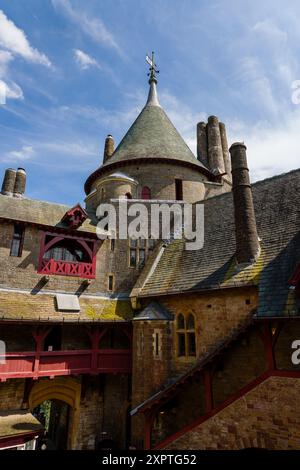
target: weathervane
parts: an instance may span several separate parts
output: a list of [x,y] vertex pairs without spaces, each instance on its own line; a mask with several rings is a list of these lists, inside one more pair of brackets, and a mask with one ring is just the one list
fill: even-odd
[[159,70],[157,70],[156,65],[154,61],[154,53],[152,50],[152,55],[150,58],[148,54],[146,56],[146,62],[150,65],[149,72],[147,75],[151,78],[149,78],[149,83],[151,83],[153,81],[157,82],[156,75],[156,73],[159,73]]

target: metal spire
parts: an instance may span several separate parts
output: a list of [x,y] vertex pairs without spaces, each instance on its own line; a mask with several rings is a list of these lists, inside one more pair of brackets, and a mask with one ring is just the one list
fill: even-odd
[[146,61],[150,66],[148,75],[149,77],[149,81],[150,87],[147,101],[146,106],[160,106],[158,99],[156,86],[157,82],[156,74],[160,72],[157,69],[157,67],[154,61],[154,52],[152,52],[152,54],[151,59],[147,53],[146,57]]

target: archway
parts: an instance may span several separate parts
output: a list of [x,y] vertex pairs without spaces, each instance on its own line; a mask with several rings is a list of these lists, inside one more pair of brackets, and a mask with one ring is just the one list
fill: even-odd
[[52,399],[43,402],[33,410],[33,414],[43,425],[46,432],[45,438],[42,441],[47,450],[66,450],[68,447],[68,441],[70,425],[71,409],[70,405],[60,400]]
[[[60,408],[66,414],[66,423],[67,431],[66,445],[68,449],[75,449],[79,417],[80,409],[80,403],[81,385],[79,381],[70,377],[57,377],[53,379],[44,379],[40,380],[33,386],[29,396],[29,407],[31,411],[39,407],[43,403],[47,401],[55,402],[54,410]],[[63,406],[61,403],[68,405],[69,407]]]

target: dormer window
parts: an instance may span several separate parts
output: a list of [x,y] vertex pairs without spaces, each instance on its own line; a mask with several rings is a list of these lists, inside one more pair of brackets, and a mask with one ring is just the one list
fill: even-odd
[[85,220],[87,219],[87,215],[83,208],[78,203],[77,205],[73,207],[73,208],[66,212],[62,219],[62,223],[66,224],[68,227],[73,228],[77,228],[82,225]]
[[82,237],[78,237],[61,234],[43,233],[42,238],[38,273],[48,275],[59,275],[81,277],[91,279],[95,278],[96,258],[96,250],[97,244],[96,240],[92,240]]

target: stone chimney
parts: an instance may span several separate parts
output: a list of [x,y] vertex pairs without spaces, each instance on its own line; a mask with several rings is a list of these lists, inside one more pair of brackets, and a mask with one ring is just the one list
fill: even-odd
[[104,163],[113,155],[114,151],[114,140],[112,136],[113,135],[108,135],[105,140],[104,152],[103,163]]
[[16,177],[14,187],[14,197],[19,197],[19,198],[23,196],[25,192],[26,186],[26,171],[22,168],[18,168],[17,172],[16,173]]
[[14,187],[16,178],[16,170],[9,168],[10,169],[6,169],[3,181],[1,192],[4,195],[8,196],[12,196],[14,191]]
[[259,241],[257,232],[255,215],[251,188],[247,163],[246,150],[244,143],[236,142],[230,148],[232,172],[233,188],[234,213],[235,221],[236,243],[236,257],[238,263],[250,263],[256,260],[260,252]]
[[230,182],[232,180],[231,169],[231,165],[228,147],[228,144],[226,132],[226,128],[224,123],[220,122],[219,124],[221,140],[223,155],[225,170],[227,177],[227,178]]
[[208,147],[207,136],[206,123],[204,122],[199,122],[197,125],[197,159],[208,165]]
[[208,148],[208,157],[209,165],[213,173],[218,174],[225,174],[225,167],[224,163],[221,136],[218,117],[214,116],[209,116],[207,126]]

